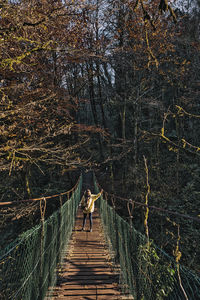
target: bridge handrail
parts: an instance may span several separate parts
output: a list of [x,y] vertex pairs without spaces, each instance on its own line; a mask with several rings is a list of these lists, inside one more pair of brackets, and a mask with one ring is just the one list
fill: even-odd
[[[101,185],[96,181],[97,185],[99,189],[99,190],[103,190],[103,195],[104,193],[106,197],[109,196],[112,198],[114,198],[127,202],[127,204],[138,205],[138,206],[147,207],[150,209],[155,210],[159,212],[163,212],[169,214],[180,217],[187,219],[190,219],[199,223],[200,223],[200,218],[195,217],[185,214],[180,213],[170,210],[163,208],[150,205],[146,205],[145,203],[136,201],[130,198],[129,199],[127,198],[122,197],[115,194],[109,193],[103,189]],[[130,216],[130,211],[129,214]]]
[[80,179],[80,175],[79,178],[77,182],[74,187],[73,187],[69,190],[68,191],[53,195],[45,196],[43,196],[39,198],[26,199],[17,201],[18,200],[14,201],[0,202],[0,206],[16,204],[19,204],[25,202],[31,202],[43,200],[45,199],[46,200],[58,197],[65,195],[69,195],[70,193],[74,191],[79,183]]

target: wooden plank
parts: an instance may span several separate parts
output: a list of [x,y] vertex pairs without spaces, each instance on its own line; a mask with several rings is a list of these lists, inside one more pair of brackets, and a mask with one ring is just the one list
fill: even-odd
[[[91,276],[91,271],[89,270],[84,269],[80,270],[76,269],[78,270],[75,270],[71,271],[67,270],[66,275],[70,276],[69,277],[73,275],[80,276],[84,274],[86,276]],[[94,274],[97,275],[103,275],[101,274],[108,275],[113,275],[113,272],[108,269],[109,270],[105,270],[95,271]],[[64,272],[63,275],[65,274]]]
[[64,268],[68,271],[72,271],[76,270],[78,271],[78,270],[82,271],[84,270],[93,271],[95,272],[97,270],[102,271],[102,272],[107,270],[111,270],[109,269],[111,268],[106,265],[93,265],[93,266],[91,265],[83,266],[84,265],[80,266],[82,265],[76,266],[71,265],[69,266],[66,268]]
[[[82,296],[80,295],[76,296],[78,295],[72,295],[71,294],[70,299],[75,300],[98,300],[96,299],[101,300],[117,300],[121,299],[121,296],[113,295],[115,296],[111,295],[107,296],[108,295],[98,295],[98,299],[96,296],[97,295],[87,295],[87,299],[83,294]],[[52,299],[55,300],[66,300],[66,299],[65,295],[63,298],[63,296],[59,296]]]
[[[79,283],[79,284],[74,285],[70,285],[62,284],[54,288],[55,291],[66,290],[80,290],[85,289],[83,290],[91,289],[95,289],[96,291],[96,287],[93,286],[95,285],[88,285],[90,284],[84,285]],[[115,289],[119,286],[116,284],[112,284],[114,283],[108,284],[103,283],[103,284],[98,286],[98,289],[109,289],[113,288]]]
[[101,280],[80,280],[76,279],[78,280],[73,280],[69,281],[69,280],[58,281],[58,283],[60,286],[64,284],[65,285],[74,286],[72,285],[77,285],[79,284],[88,286],[91,285],[96,286],[100,286],[106,284],[114,284],[112,285],[116,284],[116,281],[111,279]]
[[[68,296],[79,295],[83,296],[90,295],[118,295],[118,291],[114,292],[116,291],[112,288],[110,289],[89,289],[73,290],[65,290],[59,291],[59,294],[61,296]],[[58,294],[55,293],[55,295],[58,295]]]
[[118,278],[118,275],[108,274],[100,273],[102,274],[93,274],[95,273],[85,274],[86,273],[78,274],[70,275],[66,272],[65,271],[62,275],[67,277],[68,280],[98,280],[104,279],[105,280],[109,279],[113,279],[114,281],[115,277]]
[[78,265],[72,265],[68,266],[65,268],[67,272],[69,269],[69,271],[72,270],[85,270],[83,269],[92,270],[90,271],[97,269],[103,269],[101,270],[105,269],[104,270],[108,269],[108,266],[101,264],[103,265],[95,264],[91,265],[87,264],[87,265],[82,264],[84,265],[80,265],[76,264]]

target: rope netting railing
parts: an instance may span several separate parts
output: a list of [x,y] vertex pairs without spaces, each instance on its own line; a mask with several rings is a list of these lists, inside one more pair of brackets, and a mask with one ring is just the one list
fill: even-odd
[[65,248],[71,235],[80,198],[80,194],[82,186],[82,174],[77,183],[73,189],[64,193],[52,196],[60,199],[60,208],[52,214],[48,219],[44,220],[46,204],[46,198],[51,199],[51,195],[50,197],[36,199],[40,202],[41,220],[40,224],[20,235],[19,237],[0,252],[0,299],[5,300],[43,300],[49,287],[53,287],[56,281],[56,268],[58,264],[62,259],[62,252]]
[[[133,206],[131,208],[128,203],[127,205],[130,216],[130,222],[128,222],[118,215],[115,209],[115,201],[111,194],[108,204],[108,199],[106,199],[108,194],[104,191],[103,195],[97,202],[107,240],[111,253],[113,253],[113,261],[115,266],[121,270],[120,282],[123,290],[133,295],[134,300],[159,300],[163,299],[172,300],[196,300],[200,299],[200,277],[195,273],[183,266],[179,264],[175,258],[170,256],[153,242],[147,238],[148,237],[135,229],[131,220],[131,214]],[[101,189],[94,175],[94,184],[96,194]]]

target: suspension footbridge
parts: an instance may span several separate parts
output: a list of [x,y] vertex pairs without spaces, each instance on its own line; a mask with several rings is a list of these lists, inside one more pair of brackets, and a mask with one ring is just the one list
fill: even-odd
[[[200,299],[200,276],[180,264],[161,249],[148,240],[146,236],[136,230],[131,222],[127,222],[116,213],[114,202],[112,206],[103,195],[97,202],[97,209],[94,214],[94,232],[80,232],[82,219],[79,207],[82,185],[82,175],[79,180],[72,190],[55,196],[60,200],[60,208],[45,220],[45,208],[48,197],[34,200],[40,201],[41,219],[40,224],[22,234],[14,241],[3,249],[0,253],[0,299],[5,300],[14,299],[18,300],[69,299],[117,299],[158,300],[165,299],[169,300],[182,299],[196,300]],[[93,190],[96,194],[100,189],[94,175],[93,178]]]

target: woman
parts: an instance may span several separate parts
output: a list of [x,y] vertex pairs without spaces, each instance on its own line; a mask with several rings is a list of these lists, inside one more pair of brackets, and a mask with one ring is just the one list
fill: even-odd
[[101,192],[96,195],[92,194],[90,190],[91,189],[87,189],[84,193],[84,194],[81,200],[81,205],[83,212],[83,224],[82,231],[85,230],[85,226],[87,214],[89,214],[90,226],[90,232],[92,232],[92,224],[93,226],[92,218],[92,214],[94,211],[94,203],[101,195],[103,191],[102,189]]

